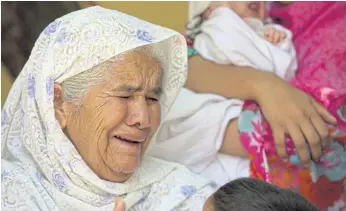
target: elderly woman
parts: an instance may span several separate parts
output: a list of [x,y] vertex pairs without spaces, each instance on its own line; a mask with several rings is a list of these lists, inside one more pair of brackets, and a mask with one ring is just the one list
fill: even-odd
[[202,210],[204,202],[213,190],[204,179],[191,173],[181,165],[167,162],[146,156],[145,152],[151,138],[160,125],[160,121],[166,114],[185,81],[187,65],[187,52],[184,37],[174,31],[151,24],[119,12],[98,7],[93,7],[71,13],[56,20],[47,27],[39,37],[26,64],[14,84],[2,112],[1,125],[2,155],[2,210],[113,210],[115,199],[124,201],[128,210],[148,210],[152,211],[179,210]]

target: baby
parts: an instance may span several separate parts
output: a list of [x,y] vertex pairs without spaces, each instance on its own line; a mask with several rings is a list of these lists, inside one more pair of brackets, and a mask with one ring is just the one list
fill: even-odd
[[287,189],[283,189],[258,179],[245,178],[241,178],[228,183],[223,186],[211,196],[208,199],[204,205],[203,211],[320,211],[320,209],[310,203],[303,197],[297,193],[294,192]]
[[[262,27],[261,26],[265,21],[265,6],[263,1],[247,1],[249,2],[243,1],[216,1],[210,3],[210,5],[207,9],[203,14],[204,18],[208,18],[213,11],[219,7],[223,7],[230,8],[239,16],[252,28],[257,32],[259,32],[258,27]],[[259,33],[260,36],[264,37],[264,39],[273,44],[278,44],[286,38],[286,32],[277,28],[270,24],[263,26],[263,34]],[[257,22],[258,26],[255,26]]]
[[296,53],[291,40],[292,36],[291,32],[280,25],[270,24],[265,24],[265,6],[264,2],[245,1],[241,2],[226,2],[190,2],[192,16],[190,21],[187,26],[187,36],[194,41],[194,49],[205,59],[221,64],[231,64],[241,66],[247,66],[266,71],[272,72],[284,79],[289,80],[293,78],[297,68]]

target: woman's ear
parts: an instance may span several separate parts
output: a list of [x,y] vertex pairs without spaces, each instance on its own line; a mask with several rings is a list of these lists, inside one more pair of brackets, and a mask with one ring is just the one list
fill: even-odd
[[54,106],[55,116],[60,125],[61,129],[65,129],[65,128],[67,124],[67,117],[66,102],[64,101],[63,90],[60,84],[56,83],[54,83]]

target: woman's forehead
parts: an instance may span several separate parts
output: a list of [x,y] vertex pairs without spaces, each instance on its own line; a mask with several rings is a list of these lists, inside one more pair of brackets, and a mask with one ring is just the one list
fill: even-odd
[[152,56],[141,52],[131,52],[114,60],[110,66],[112,68],[111,75],[111,83],[119,89],[130,91],[141,90],[148,86],[152,89],[159,90],[161,86],[161,75],[162,73],[161,66],[158,60]]
[[116,65],[114,70],[114,74],[118,76],[120,76],[125,79],[132,79],[140,77],[144,79],[153,79],[158,78],[159,80],[161,73],[161,69],[159,61],[155,58],[150,55],[147,55],[143,53],[132,52],[128,54],[127,54],[120,58],[119,62]]
[[119,73],[126,75],[132,75],[135,73],[147,74],[151,75],[155,74],[159,74],[161,73],[159,61],[150,54],[148,53],[132,51],[119,56],[115,61],[116,67],[116,72]]

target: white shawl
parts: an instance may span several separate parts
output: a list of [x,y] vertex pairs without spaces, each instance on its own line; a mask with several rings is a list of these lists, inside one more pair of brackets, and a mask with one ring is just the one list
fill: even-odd
[[87,166],[71,142],[64,134],[55,118],[53,100],[53,88],[54,82],[60,83],[69,78],[93,67],[119,54],[138,47],[150,44],[164,66],[163,93],[160,103],[163,118],[165,116],[185,81],[187,72],[187,56],[186,43],[183,36],[172,30],[149,23],[119,12],[98,7],[93,7],[68,14],[52,22],[41,34],[36,42],[29,59],[13,85],[3,109],[1,118],[2,198],[2,210],[113,210],[114,206],[114,197],[121,198],[129,210],[139,210],[162,211],[175,209],[201,210],[205,199],[211,194],[212,190],[204,180],[192,174],[182,166],[145,156],[141,166],[128,181],[121,183],[115,183],[102,180]]

